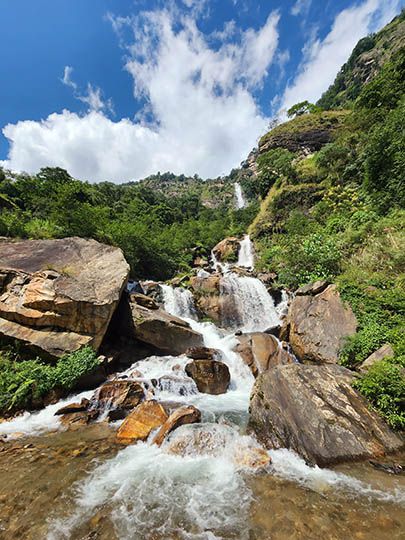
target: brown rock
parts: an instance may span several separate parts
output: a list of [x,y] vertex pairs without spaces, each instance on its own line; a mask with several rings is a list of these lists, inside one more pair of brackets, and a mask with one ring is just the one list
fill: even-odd
[[219,290],[220,278],[214,275],[213,276],[205,277],[192,276],[190,279],[190,284],[193,290],[199,293],[208,293],[219,294]]
[[159,307],[158,303],[152,298],[146,295],[139,293],[130,293],[130,301],[135,303],[143,307],[150,309],[158,309]]
[[316,295],[324,291],[330,283],[329,281],[324,280],[320,280],[318,281],[309,283],[299,288],[295,293],[296,296],[309,295]]
[[241,356],[243,360],[250,368],[255,377],[274,366],[294,363],[293,357],[286,351],[280,348],[279,343],[274,336],[266,333],[256,332],[243,334],[237,338],[240,344],[233,350]]
[[156,444],[160,447],[167,434],[176,429],[182,425],[195,423],[199,423],[201,420],[201,413],[198,409],[193,406],[189,406],[177,410],[171,414],[164,424],[161,427],[158,433],[154,439],[152,444]]
[[80,412],[74,412],[61,415],[60,420],[62,424],[71,426],[72,425],[76,426],[79,425],[86,425],[95,420],[98,415],[97,411],[85,410]]
[[192,378],[195,382],[199,391],[205,393],[216,395],[225,393],[230,383],[230,374],[227,365],[221,362],[213,360],[194,360],[194,361],[186,365],[185,370],[188,376]]
[[85,398],[83,398],[80,403],[75,403],[67,405],[59,409],[55,412],[55,415],[62,415],[72,413],[81,412],[86,411],[89,405],[89,401]]
[[124,421],[118,430],[117,434],[117,438],[120,442],[129,443],[136,442],[140,440],[145,440],[153,429],[162,425],[168,418],[167,414],[162,406],[154,400],[149,400],[141,403]]
[[356,333],[357,321],[355,316],[348,303],[343,303],[335,285],[330,285],[321,293],[314,296],[297,296],[293,300],[288,318],[288,322],[290,326],[289,339],[292,349],[299,360],[303,362],[311,362],[319,364],[339,362],[338,353],[345,337]]
[[260,468],[265,467],[271,462],[270,457],[267,452],[263,449],[252,446],[251,447],[236,449],[235,454],[233,458],[234,463],[239,466],[243,467],[256,468]]
[[394,352],[390,344],[386,344],[372,354],[358,367],[358,371],[364,373],[368,371],[375,363],[386,358],[394,358]]
[[200,346],[202,347],[191,347],[187,349],[185,353],[187,357],[196,360],[214,360],[222,356],[222,352],[216,349],[210,348]]
[[206,268],[210,266],[210,264],[207,260],[200,258],[202,257],[197,257],[193,262],[193,266],[195,267]]
[[128,410],[136,407],[144,397],[144,391],[142,386],[137,382],[129,380],[124,380],[113,380],[107,382],[96,391],[91,400],[93,405],[97,410],[101,411],[107,408]]
[[74,351],[87,344],[98,350],[128,277],[129,268],[120,249],[81,238],[66,238],[55,240],[27,240],[16,242],[0,242],[0,272],[2,276],[0,292],[0,336],[9,340],[16,339],[33,353],[41,356],[55,359],[66,353]]
[[238,252],[240,248],[240,244],[238,239],[234,237],[228,237],[220,242],[213,248],[213,252],[215,256],[218,261],[236,261],[238,257]]
[[321,465],[370,457],[400,449],[404,443],[370,407],[368,401],[350,385],[355,375],[348,370],[338,365],[318,366],[308,366],[300,364],[276,367],[259,376],[253,388],[250,405],[251,416],[249,422],[250,431],[254,431],[259,441],[268,448],[290,448],[308,460]]

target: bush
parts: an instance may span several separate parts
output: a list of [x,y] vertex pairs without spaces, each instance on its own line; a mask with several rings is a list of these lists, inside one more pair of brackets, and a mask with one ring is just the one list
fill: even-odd
[[68,355],[63,355],[54,366],[45,363],[38,358],[30,360],[17,361],[11,353],[0,353],[0,410],[4,413],[30,406],[33,399],[41,398],[57,387],[70,390],[82,375],[92,372],[99,363],[95,352],[89,347],[85,347],[80,350]]
[[405,367],[405,355],[394,359],[388,359],[378,362],[359,380],[353,382],[353,387],[360,391],[371,402],[394,429],[405,429],[405,378],[402,372]]

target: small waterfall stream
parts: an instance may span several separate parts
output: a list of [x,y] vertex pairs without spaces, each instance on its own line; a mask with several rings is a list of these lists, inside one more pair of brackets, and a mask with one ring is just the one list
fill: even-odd
[[246,200],[243,194],[240,184],[236,182],[235,181],[234,186],[236,201],[236,207],[237,209],[241,209],[245,207],[246,205]]
[[[253,438],[245,434],[250,394],[254,379],[249,369],[233,349],[238,342],[234,334],[225,331],[208,322],[199,322],[192,295],[189,290],[162,285],[165,310],[189,323],[192,328],[202,334],[205,346],[218,349],[231,374],[231,384],[227,392],[217,396],[200,393],[193,380],[186,375],[185,367],[191,360],[185,356],[153,356],[137,362],[116,377],[142,382],[146,388],[152,388],[152,378],[160,382],[153,387],[154,399],[161,402],[194,405],[202,412],[202,424],[186,425],[176,429],[160,448],[147,441],[129,446],[103,462],[94,463],[86,477],[75,484],[73,490],[64,496],[69,503],[58,514],[49,516],[45,539],[50,540],[77,539],[85,537],[81,532],[95,515],[108,513],[115,540],[155,539],[208,540],[262,538],[251,534],[251,509],[254,499],[251,471],[239,459],[260,446]],[[273,463],[268,471],[281,479],[303,487],[310,493],[342,492],[346,498],[388,501],[405,505],[405,492],[377,489],[345,474],[309,466],[295,454],[285,449],[269,451]],[[286,293],[277,308],[262,282],[252,277],[241,277],[231,272],[228,266],[220,282],[220,293],[233,297],[236,310],[228,326],[245,331],[260,331],[280,323],[280,315],[287,305]],[[57,429],[60,418],[54,416],[55,410],[66,403],[90,397],[91,393],[86,392],[36,413],[28,413],[14,420],[0,424],[0,433],[20,432],[33,435]],[[247,235],[244,240],[246,247],[241,266],[252,267],[250,240]],[[176,452],[181,447],[184,453]]]

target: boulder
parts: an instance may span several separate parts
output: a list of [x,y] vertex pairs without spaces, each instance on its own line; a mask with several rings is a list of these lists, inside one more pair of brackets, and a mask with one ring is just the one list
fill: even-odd
[[230,383],[230,374],[227,365],[222,362],[211,360],[194,360],[194,361],[186,365],[185,370],[188,376],[194,380],[200,392],[215,395],[226,393]]
[[149,309],[158,309],[159,307],[158,303],[152,298],[146,295],[138,293],[130,293],[130,301]]
[[159,403],[154,400],[149,400],[141,403],[134,411],[129,414],[119,428],[117,434],[117,438],[120,442],[127,443],[137,442],[137,441],[146,439],[152,430],[162,425],[168,418],[165,409]]
[[209,348],[201,346],[202,347],[191,347],[187,349],[185,353],[188,358],[195,360],[215,360],[222,357],[222,353],[218,350],[213,348]]
[[390,344],[386,344],[369,356],[357,369],[362,373],[366,372],[377,362],[386,358],[394,358],[394,352]]
[[161,427],[159,431],[151,444],[156,444],[160,447],[165,437],[172,431],[178,428],[179,426],[187,424],[197,423],[201,422],[201,413],[198,409],[193,406],[189,406],[178,409],[172,413],[166,421]]
[[149,309],[132,302],[125,304],[125,300],[120,304],[120,311],[117,316],[121,324],[121,330],[140,341],[150,345],[159,350],[169,354],[179,355],[184,353],[187,348],[204,345],[202,335],[192,330],[189,324],[181,319],[172,315],[161,309]]
[[332,363],[337,363],[339,350],[343,343],[344,337],[355,334],[357,326],[357,319],[347,302],[343,303],[335,285],[330,285],[321,293],[314,296],[296,296],[292,302],[288,318],[289,330],[289,340],[293,351],[300,361],[319,364]]
[[65,406],[59,409],[55,412],[55,415],[61,415],[73,413],[86,411],[89,405],[89,401],[85,398],[83,398],[80,403],[73,403]]
[[29,240],[0,243],[0,335],[3,340],[16,340],[32,354],[37,354],[44,358],[54,359],[88,345],[98,350],[128,278],[129,268],[120,249],[82,238],[67,238],[54,240]]
[[126,410],[135,408],[144,397],[144,388],[137,382],[129,380],[118,379],[107,382],[97,390],[91,399],[92,407],[100,411],[107,409],[122,409]]
[[259,441],[267,448],[276,448],[285,447],[293,450],[309,461],[322,466],[338,462],[349,461],[376,456],[399,449],[403,446],[403,442],[371,408],[367,400],[351,386],[355,374],[338,365],[314,366],[295,364],[275,367],[258,377],[251,393],[249,430],[254,431]]
[[234,349],[242,358],[245,364],[249,366],[252,372],[255,377],[274,366],[294,363],[293,357],[285,350],[280,347],[280,344],[274,336],[267,333],[254,332],[243,334],[237,337],[239,344]]
[[216,245],[213,249],[214,257],[219,261],[226,261],[230,262],[233,261],[237,261],[240,244],[239,239],[234,237],[228,237],[223,240]]
[[329,281],[323,280],[318,280],[318,281],[307,284],[299,288],[295,293],[296,296],[311,295],[315,295],[320,293],[324,291],[330,283]]

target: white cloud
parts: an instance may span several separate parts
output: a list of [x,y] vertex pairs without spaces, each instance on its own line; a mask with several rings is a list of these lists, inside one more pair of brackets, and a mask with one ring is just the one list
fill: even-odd
[[317,101],[332,82],[341,66],[345,63],[357,42],[368,33],[377,30],[389,22],[396,14],[399,4],[399,0],[368,0],[359,5],[344,10],[337,15],[330,32],[323,40],[311,38],[303,50],[304,61],[300,67],[298,75],[292,85],[287,87],[281,100],[280,111],[287,109],[295,103],[305,100],[312,102]]
[[[268,119],[261,114],[252,92],[261,85],[274,56],[278,39],[277,26],[279,18],[277,13],[271,14],[261,29],[240,32],[240,40],[236,43],[223,42],[220,47],[210,48],[208,39],[201,33],[192,17],[182,17],[179,30],[179,19],[167,10],[143,13],[139,18],[111,20],[118,33],[124,25],[133,27],[134,41],[127,49],[128,57],[125,67],[134,79],[134,96],[145,101],[145,109],[154,119],[153,126],[141,120],[142,114],[137,115],[138,120],[123,119],[115,123],[104,115],[100,93],[89,85],[85,96],[80,96],[90,107],[90,112],[83,116],[67,111],[52,114],[43,122],[24,121],[4,127],[3,133],[11,142],[10,158],[2,165],[8,168],[33,172],[44,166],[59,166],[67,169],[73,176],[93,181],[110,180],[118,182],[141,178],[158,170],[212,177],[227,173],[244,159],[268,123]],[[71,82],[71,68],[67,68],[65,80]]]
[[77,84],[71,80],[71,75],[73,71],[73,67],[69,66],[65,66],[64,71],[64,75],[62,79],[61,80],[62,83],[73,88],[73,89],[77,89]]
[[312,2],[312,0],[297,0],[293,7],[291,9],[290,13],[295,16],[308,13]]
[[78,90],[78,85],[72,80],[71,76],[73,71],[73,67],[69,66],[65,66],[64,71],[64,76],[60,79],[62,83],[74,89],[73,93],[75,98],[84,103],[88,105],[90,111],[96,111],[107,110],[114,114],[114,110],[112,100],[110,99],[105,102],[103,101],[101,96],[102,92],[100,88],[95,88],[88,82],[86,93],[80,93]]

